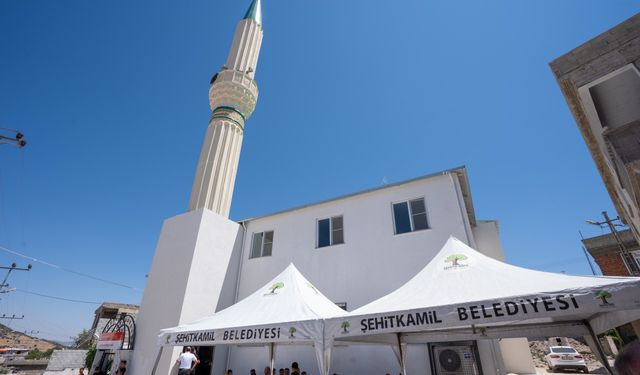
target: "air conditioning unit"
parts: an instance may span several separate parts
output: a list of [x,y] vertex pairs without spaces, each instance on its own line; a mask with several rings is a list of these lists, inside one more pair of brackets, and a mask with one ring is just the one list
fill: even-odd
[[479,373],[475,356],[474,347],[466,345],[464,346],[459,346],[433,346],[434,361],[437,375],[478,375]]

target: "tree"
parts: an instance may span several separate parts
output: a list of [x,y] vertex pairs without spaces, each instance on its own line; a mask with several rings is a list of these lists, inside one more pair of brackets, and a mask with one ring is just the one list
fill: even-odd
[[607,300],[607,298],[611,298],[613,296],[608,291],[604,290],[599,290],[595,295],[596,297],[601,299],[604,304],[609,304],[609,302]]
[[89,330],[83,329],[77,336],[73,338],[74,343],[74,347],[78,349],[89,349],[91,346],[93,342],[93,332]]
[[446,258],[447,263],[448,262],[452,262],[453,267],[454,266],[458,266],[459,265],[458,261],[467,259],[467,256],[460,254],[453,254]]
[[25,359],[30,360],[37,360],[41,359],[50,358],[52,354],[54,349],[47,349],[49,350],[43,352],[36,348],[30,351],[29,351],[25,357]]
[[88,350],[86,354],[85,361],[85,368],[90,369],[93,363],[96,353],[96,346],[94,345],[92,345]]
[[271,293],[276,293],[274,292],[278,289],[284,288],[284,283],[282,282],[278,282],[276,283],[275,283],[270,287],[271,291]]
[[297,332],[296,328],[294,327],[290,327],[288,331],[290,333],[290,337],[292,338],[294,337],[294,333]]
[[342,328],[344,333],[345,333],[349,332],[347,330],[350,326],[349,322],[347,321],[343,321],[341,324],[341,328]]

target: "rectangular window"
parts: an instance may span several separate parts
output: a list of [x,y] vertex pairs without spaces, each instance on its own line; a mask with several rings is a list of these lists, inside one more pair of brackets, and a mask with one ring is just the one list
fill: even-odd
[[395,203],[393,205],[394,224],[395,228],[395,234],[399,234],[426,229],[429,229],[424,198],[420,198],[407,201]]
[[318,220],[317,223],[317,247],[319,248],[344,243],[343,216],[336,216],[330,218]]
[[267,256],[271,256],[272,254],[273,239],[274,233],[273,231],[267,231],[263,232],[255,233],[253,235],[251,252],[250,259],[255,258]]

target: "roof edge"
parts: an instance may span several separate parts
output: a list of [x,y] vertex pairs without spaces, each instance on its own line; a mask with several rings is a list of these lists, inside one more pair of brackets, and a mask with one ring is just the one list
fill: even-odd
[[475,226],[475,215],[471,198],[470,187],[468,181],[468,177],[465,164],[464,165],[440,171],[385,185],[367,189],[343,195],[314,202],[277,211],[271,213],[248,218],[240,220],[233,220],[239,223],[245,223],[251,221],[295,211],[327,203],[373,192],[385,189],[399,186],[448,174],[455,173],[462,179],[461,184],[466,194],[463,194],[467,212]]

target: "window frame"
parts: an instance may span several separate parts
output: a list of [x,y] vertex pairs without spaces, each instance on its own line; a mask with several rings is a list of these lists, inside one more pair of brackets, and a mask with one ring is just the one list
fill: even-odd
[[[316,233],[315,244],[315,248],[318,249],[340,245],[345,244],[345,222],[343,213],[338,215],[334,215],[320,219],[316,219],[316,225],[315,223]],[[329,220],[329,244],[324,246],[320,246],[320,222],[325,220]],[[341,227],[342,235],[342,242],[338,243],[334,243],[334,218],[342,218],[342,229]]]
[[[271,257],[273,253],[274,235],[274,230],[265,230],[260,232],[252,232],[250,245],[249,252],[249,260],[261,258],[266,257]],[[264,251],[265,247],[265,242],[266,234],[271,232],[271,252],[269,255],[265,255]],[[254,251],[255,237],[257,235],[262,235],[260,243],[260,250],[259,255],[253,256]]]
[[[629,275],[633,276],[635,272],[640,271],[640,250],[633,250],[628,252],[631,259],[627,259],[622,252],[621,254],[620,252],[620,257],[629,274]],[[635,262],[635,267],[633,267],[628,263],[631,262]],[[632,271],[632,268],[636,268],[634,269]]]
[[[391,202],[390,206],[392,219],[392,228],[394,235],[401,235],[433,229],[430,224],[429,211],[427,207],[426,200],[427,199],[423,196]],[[398,233],[397,231],[395,209],[395,205],[405,203],[406,203],[407,207],[410,226],[411,230],[407,232]],[[415,229],[413,214],[411,206],[411,201],[422,200],[424,207],[424,213],[426,220],[426,228],[419,229]]]

